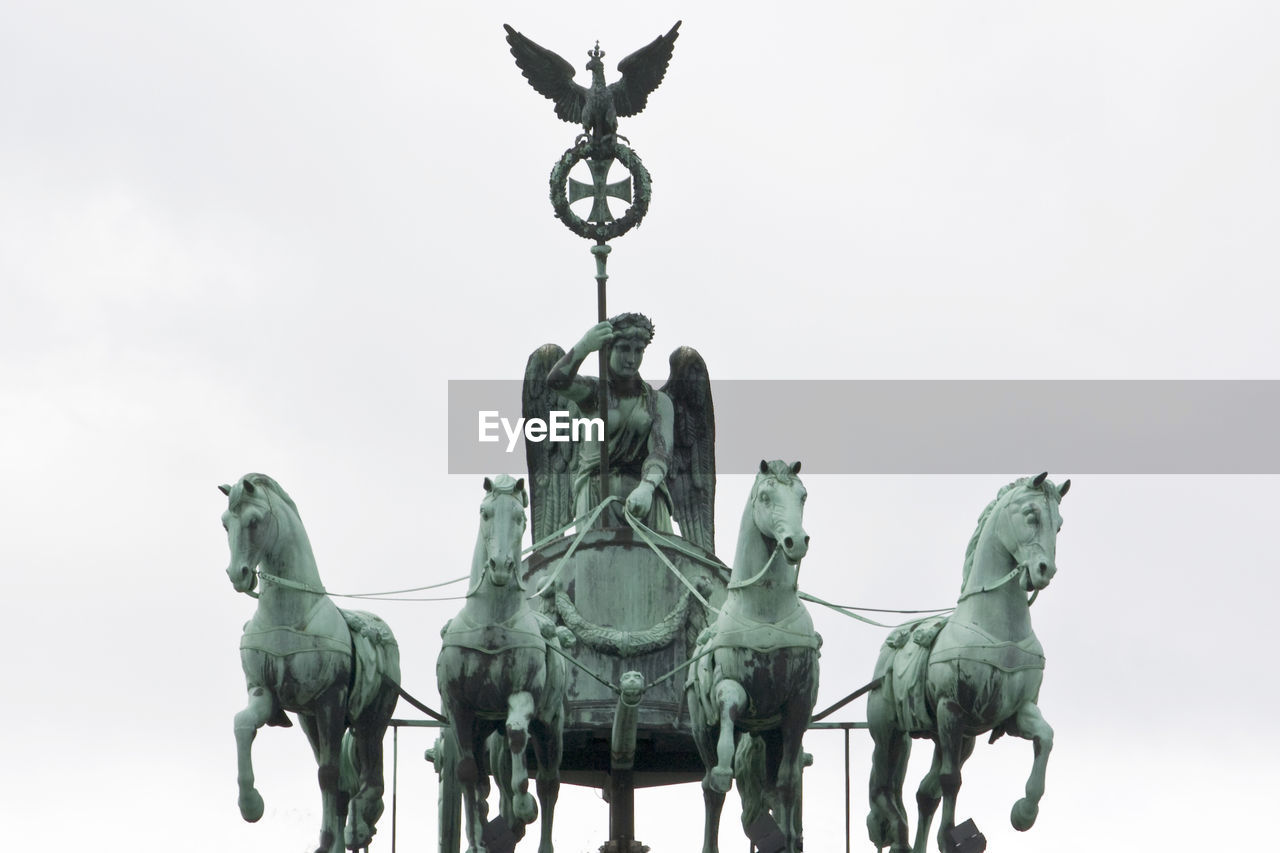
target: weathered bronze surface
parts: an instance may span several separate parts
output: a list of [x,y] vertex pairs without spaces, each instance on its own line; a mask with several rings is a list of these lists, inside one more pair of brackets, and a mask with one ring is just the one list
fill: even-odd
[[[532,488],[533,539],[548,541],[530,556],[525,578],[544,593],[539,599],[546,614],[571,631],[577,640],[566,699],[566,747],[572,756],[563,778],[603,789],[610,804],[608,849],[643,850],[635,838],[633,798],[635,787],[694,780],[702,776],[696,751],[685,725],[679,675],[707,618],[702,600],[721,601],[727,570],[714,556],[714,422],[707,369],[695,351],[683,347],[672,355],[672,379],[659,391],[642,381],[638,370],[654,329],[646,317],[632,314],[597,324],[567,354],[554,344],[542,347],[528,359],[524,393],[524,416],[545,418],[551,410],[569,408],[576,418],[605,413],[605,457],[612,463],[605,479],[597,462],[602,456],[598,439],[575,443],[526,443]],[[609,346],[604,366],[605,381],[578,375],[577,369],[589,354]],[[575,519],[581,536],[554,538]],[[671,535],[673,514],[685,540]],[[598,511],[597,529],[584,529]],[[650,533],[632,529],[631,523],[642,524]]]
[[586,137],[594,150],[603,151],[603,146],[612,145],[617,134],[618,118],[636,115],[644,109],[649,95],[661,84],[671,58],[681,22],[677,22],[667,34],[658,37],[649,44],[625,57],[617,66],[621,78],[606,87],[603,60],[605,53],[598,44],[588,52],[589,61],[584,68],[592,73],[590,87],[585,87],[574,82],[574,66],[559,55],[537,44],[508,25],[504,24],[512,54],[519,68],[534,89],[554,103],[555,115],[565,121],[582,125]]
[[322,799],[322,821],[318,853],[336,853],[368,845],[383,809],[383,737],[397,701],[397,686],[400,680],[398,647],[386,623],[372,614],[338,609],[324,592],[308,538],[293,501],[273,479],[261,474],[248,474],[232,485],[219,486],[230,502],[222,517],[232,555],[227,571],[235,590],[251,594],[261,581],[256,613],[245,626],[239,648],[249,696],[247,707],[235,716],[240,812],[250,823],[262,818],[264,803],[254,784],[251,749],[259,727],[292,725],[285,712],[295,712],[317,758]]
[[[646,686],[635,714],[640,732],[641,753],[633,756],[640,786],[702,778],[696,754],[683,722],[683,678],[655,681],[687,661],[697,637],[707,624],[706,612],[685,582],[714,605],[722,601],[728,573],[711,554],[672,537],[684,552],[660,540],[656,552],[628,528],[588,531],[570,556],[573,537],[564,537],[531,555],[525,571],[526,587],[548,590],[541,600],[547,614],[574,633],[576,641],[572,654],[582,668],[569,668],[565,728],[602,740],[595,760],[575,765],[563,775],[576,784],[600,785],[612,765],[609,747],[619,695],[591,675],[598,675],[610,685],[622,686],[627,671],[643,673]],[[662,757],[643,753],[656,739],[687,754],[664,767]]]
[[[581,125],[584,131],[553,167],[550,177],[550,196],[555,214],[572,232],[602,245],[639,224],[648,210],[651,198],[651,177],[637,154],[622,142],[627,138],[617,134],[618,118],[636,115],[644,109],[649,95],[661,83],[671,58],[681,22],[677,22],[670,31],[622,60],[618,65],[620,79],[606,86],[602,50],[597,46],[588,52],[591,83],[585,87],[576,83],[572,64],[504,24],[511,52],[522,72],[534,89],[554,102],[557,117]],[[569,177],[570,169],[585,160],[591,173],[590,184]],[[571,209],[572,202],[590,198],[593,204],[585,220]],[[623,215],[615,219],[607,199],[617,198],[630,204]],[[628,170],[628,177],[611,182],[608,176],[615,160]],[[602,286],[604,256],[598,256]]]
[[[1043,474],[1010,482],[984,510],[966,551],[961,593],[951,616],[931,618],[895,629],[885,643],[874,671],[881,684],[868,695],[868,724],[875,743],[870,781],[869,837],[879,850],[887,846],[894,853],[925,853],[929,828],[940,798],[944,809],[937,839],[940,850],[952,851],[956,799],[961,783],[961,767],[973,750],[976,736],[990,732],[992,741],[1007,733],[1033,741],[1034,757],[1024,796],[1014,804],[1010,821],[1020,832],[1031,828],[1037,816],[1054,734],[1037,707],[1045,656],[1031,626],[1029,592],[1035,597],[1056,574],[1056,537],[1062,522],[1058,507],[1071,482],[1056,486]],[[913,848],[901,797],[911,737],[931,737],[935,744],[933,764],[918,789],[919,821]]]
[[[553,853],[552,833],[555,804],[558,796],[567,663],[556,650],[572,636],[529,607],[527,595],[519,578],[521,543],[526,526],[524,481],[505,475],[483,480],[485,489],[466,605],[442,630],[442,647],[436,667],[439,692],[451,725],[449,730],[456,753],[456,778],[463,788],[466,833],[470,846],[477,850],[485,831],[490,773],[499,784],[501,817],[522,838],[525,826],[537,817],[540,802],[542,813],[539,853]],[[538,761],[536,784],[538,804],[530,794],[526,750],[531,744]]]
[[624,507],[609,507],[601,516],[603,526],[624,526],[620,513],[624,509],[655,530],[669,532],[673,516],[684,538],[710,551],[714,548],[715,461],[714,456],[714,411],[706,366],[698,352],[685,346],[672,353],[670,379],[659,391],[640,378],[639,369],[653,333],[653,324],[641,314],[624,314],[594,326],[567,352],[550,343],[536,350],[527,363],[524,390],[523,416],[547,418],[550,411],[568,406],[575,417],[590,417],[599,414],[600,379],[578,375],[579,367],[589,354],[609,344],[608,377],[604,389],[607,400],[606,440],[610,471],[608,487],[601,490],[598,463],[601,448],[595,439],[578,443],[525,443],[533,501],[533,539],[539,539],[593,509],[607,494],[626,499]]
[[727,597],[716,621],[699,639],[695,656],[701,656],[688,673],[687,690],[692,732],[707,770],[703,784],[705,809],[703,853],[718,853],[718,830],[725,794],[736,777],[744,801],[743,822],[746,830],[760,814],[771,811],[785,841],[784,853],[797,853],[802,847],[800,796],[804,758],[802,742],[818,692],[818,649],[821,642],[797,591],[798,565],[808,550],[809,538],[801,524],[806,490],[798,475],[801,465],[762,461],[743,513]]

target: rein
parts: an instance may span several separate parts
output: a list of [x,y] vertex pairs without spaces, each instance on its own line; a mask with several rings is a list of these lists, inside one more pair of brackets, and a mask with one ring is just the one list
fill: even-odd
[[[259,569],[255,569],[254,574],[258,580],[276,584],[291,589],[321,595],[329,595],[325,589],[313,587],[304,583],[280,577],[263,572]],[[260,598],[260,592],[253,588],[245,590],[245,594],[255,599]]]
[[[970,597],[984,593],[993,591],[1003,586],[1018,576],[1024,571],[1024,567],[1017,566],[993,584],[963,593],[957,598],[957,603]],[[1027,602],[1029,607],[1035,601],[1040,590],[1036,589],[1030,595]]]
[[[773,562],[778,553],[778,543],[774,539],[774,547],[758,573],[752,577],[744,580],[730,581],[726,587],[730,590],[739,589],[751,586],[760,581],[770,569]],[[798,577],[801,563],[798,561],[794,564],[796,571],[798,584]]]

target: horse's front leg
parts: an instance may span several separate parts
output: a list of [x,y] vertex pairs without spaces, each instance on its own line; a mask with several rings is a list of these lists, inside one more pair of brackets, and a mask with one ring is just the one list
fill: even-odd
[[511,760],[510,753],[504,733],[494,731],[484,741],[483,748],[488,761],[489,772],[497,786],[499,814],[506,822],[514,837],[519,841],[524,835],[524,825],[515,820],[512,811],[512,794],[509,781],[511,777]]
[[715,685],[715,702],[720,714],[720,727],[716,747],[716,763],[709,775],[709,782],[712,790],[721,793],[727,793],[733,782],[733,759],[736,745],[735,732],[736,721],[747,706],[748,698],[743,687],[736,681],[725,679]]
[[1019,710],[1015,719],[1016,735],[1032,741],[1034,752],[1033,766],[1025,788],[1026,796],[1015,803],[1011,813],[1011,822],[1016,830],[1025,831],[1033,825],[1038,815],[1038,804],[1044,792],[1047,763],[1053,744],[1053,730],[1046,722],[1035,704],[1027,702]]
[[778,822],[786,841],[786,853],[798,853],[802,848],[802,819],[800,805],[804,757],[802,740],[812,712],[812,698],[808,702],[802,697],[790,701],[784,706],[781,723],[781,757],[777,775]]
[[535,728],[534,748],[538,763],[536,786],[539,805],[542,811],[540,844],[537,853],[553,853],[552,833],[554,822],[554,815],[560,787],[559,770],[562,757],[563,744],[562,721],[558,716]]
[[[456,778],[462,787],[466,836],[468,844],[468,853],[484,853],[485,849],[482,842],[484,826],[487,816],[487,786],[482,767],[476,756],[476,720],[472,711],[461,703],[444,698],[445,709],[450,722],[449,732],[456,745],[457,762],[456,767]],[[483,797],[480,792],[483,787],[485,792]]]
[[711,787],[711,773],[716,761],[715,739],[712,734],[711,721],[706,719],[699,691],[695,683],[686,690],[686,703],[689,710],[692,735],[703,765],[706,770],[702,784],[704,800],[704,834],[703,853],[719,853],[718,836],[723,806],[726,794]]
[[272,713],[275,701],[272,695],[263,687],[255,686],[248,689],[248,702],[246,708],[236,714],[234,718],[234,730],[237,748],[237,761],[238,805],[243,819],[248,822],[256,822],[263,816],[264,804],[261,796],[254,785],[255,780],[252,763],[252,745],[258,729],[265,725]]
[[525,755],[529,740],[529,727],[535,711],[533,696],[527,691],[520,691],[510,695],[508,699],[508,713],[506,721],[506,735],[512,761],[511,778],[512,812],[517,821],[527,824],[537,818],[537,803],[529,791],[529,778]]

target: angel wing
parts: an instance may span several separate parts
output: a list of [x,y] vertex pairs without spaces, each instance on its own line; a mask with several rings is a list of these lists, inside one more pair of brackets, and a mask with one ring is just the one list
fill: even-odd
[[[574,501],[572,481],[574,442],[526,441],[526,459],[529,477],[531,504],[531,536],[535,543],[574,519]],[[522,415],[527,419],[535,417],[548,421],[550,410],[564,408],[564,399],[546,385],[546,378],[551,369],[564,355],[564,349],[554,344],[546,344],[534,351],[527,360],[522,397]]]
[[677,21],[667,34],[657,37],[653,42],[621,59],[617,68],[622,77],[608,87],[617,116],[624,117],[635,115],[642,111],[646,105],[648,96],[659,86],[663,79],[672,56],[681,21]]
[[539,45],[508,25],[504,24],[511,53],[523,75],[537,92],[554,102],[556,115],[565,121],[581,125],[583,110],[587,100],[588,89],[574,82],[575,69],[569,62],[554,52]]
[[684,538],[714,553],[714,508],[716,479],[714,447],[715,439],[714,413],[708,372],[704,361],[697,351],[689,347],[679,347],[670,357],[671,377],[661,390],[669,396],[674,407],[673,444],[672,458],[667,480],[673,502],[673,516]]

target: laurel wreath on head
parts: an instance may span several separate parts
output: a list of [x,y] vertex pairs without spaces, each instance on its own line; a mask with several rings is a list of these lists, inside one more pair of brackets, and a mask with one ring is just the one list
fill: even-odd
[[550,177],[550,196],[555,215],[572,231],[579,236],[602,243],[624,234],[639,224],[647,212],[651,197],[651,178],[637,154],[627,146],[615,141],[612,146],[613,157],[627,168],[633,179],[634,201],[622,217],[603,223],[592,223],[581,218],[571,210],[567,192],[567,184],[570,169],[592,153],[592,146],[585,142],[568,149],[552,169]]

